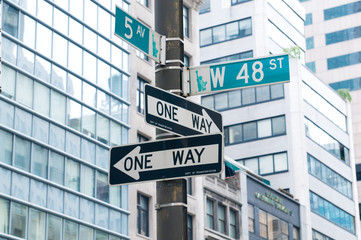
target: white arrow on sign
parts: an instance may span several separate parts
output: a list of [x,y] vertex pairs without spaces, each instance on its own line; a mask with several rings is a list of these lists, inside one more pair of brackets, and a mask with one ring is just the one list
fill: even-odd
[[148,114],[158,117],[171,122],[176,123],[183,126],[197,131],[201,133],[217,133],[221,132],[221,131],[214,122],[204,109],[202,109],[202,115],[193,112],[189,110],[159,99],[152,96],[148,95]]
[[201,146],[174,149],[159,151],[141,153],[141,146],[137,146],[115,164],[113,166],[122,172],[126,174],[136,180],[140,179],[139,172],[141,172],[166,169],[178,167],[186,167],[200,165],[210,164],[218,162],[218,152],[218,144],[212,144]]

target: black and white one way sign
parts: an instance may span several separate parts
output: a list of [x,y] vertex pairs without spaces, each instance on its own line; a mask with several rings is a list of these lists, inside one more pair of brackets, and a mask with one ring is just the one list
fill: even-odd
[[110,160],[109,185],[116,185],[155,180],[160,180],[200,175],[218,174],[222,171],[223,153],[223,135],[219,133],[215,134],[207,134],[181,138],[177,138],[159,141],[139,143],[137,144],[113,147],[110,151]]
[[221,114],[213,110],[204,107],[204,106],[196,104],[184,98],[149,85],[145,85],[145,119],[147,123],[159,128],[184,136],[194,135],[204,133],[218,133],[223,131],[222,118]]

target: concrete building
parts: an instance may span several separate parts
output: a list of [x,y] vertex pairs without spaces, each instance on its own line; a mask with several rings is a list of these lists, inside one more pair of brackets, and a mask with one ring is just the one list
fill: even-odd
[[125,9],[129,8],[129,1],[83,1],[5,0],[0,2],[2,9],[1,56],[2,64],[0,106],[0,239],[130,239],[129,228],[129,215],[128,186],[109,187],[107,179],[109,148],[113,145],[125,144],[129,142],[129,114],[130,98],[129,94],[130,64],[128,47],[118,38],[114,36],[114,20],[115,4]]
[[354,152],[351,123],[351,107],[336,94],[333,90],[323,83],[302,64],[306,45],[303,32],[304,10],[298,1],[235,1],[209,1],[200,16],[200,54],[202,63],[212,63],[250,57],[257,57],[282,53],[283,49],[298,45],[301,51],[301,62],[291,58],[291,79],[290,83],[245,89],[211,95],[202,97],[202,104],[222,112],[224,123],[226,155],[240,162],[271,181],[273,187],[283,189],[289,192],[305,207],[305,214],[301,219],[301,239],[356,239],[360,236],[357,201],[357,191],[355,179]]
[[[361,181],[361,81],[360,70],[361,62],[360,58],[361,50],[361,29],[360,25],[361,13],[361,1],[349,0],[344,0],[335,2],[329,1],[303,1],[301,1],[306,11],[305,32],[307,53],[306,51],[306,65],[323,81],[336,90],[341,89],[348,89],[352,97],[351,107],[352,109],[352,119],[353,137],[355,153],[355,161],[357,165],[357,180]],[[359,194],[361,190],[361,185],[359,182]],[[359,202],[361,202],[361,196],[359,196]]]

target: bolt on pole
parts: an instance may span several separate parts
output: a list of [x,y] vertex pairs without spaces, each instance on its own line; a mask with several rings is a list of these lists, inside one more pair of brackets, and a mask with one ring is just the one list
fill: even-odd
[[[183,21],[183,0],[158,0],[154,2],[155,4],[155,31],[162,35],[166,36],[166,60],[165,65],[156,65],[155,74],[155,85],[160,88],[167,90],[175,94],[181,95],[182,83],[182,68],[184,64]],[[157,229],[157,240],[184,240],[188,239],[187,234],[187,200],[186,179],[175,179],[177,180],[158,181],[156,189]],[[156,130],[157,140],[175,137],[177,136],[158,129]]]

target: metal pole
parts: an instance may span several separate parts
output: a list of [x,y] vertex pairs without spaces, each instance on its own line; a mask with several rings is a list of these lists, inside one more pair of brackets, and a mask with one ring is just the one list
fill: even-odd
[[[166,42],[166,66],[156,65],[155,84],[156,86],[177,94],[181,94],[182,70],[184,58],[183,27],[183,0],[157,0],[155,3],[155,31],[167,37]],[[157,240],[184,240],[188,239],[187,234],[187,206],[186,179],[176,179],[178,180],[157,181],[157,192],[156,194],[157,202],[156,206],[157,210]],[[157,140],[174,137],[173,135],[157,129]]]

